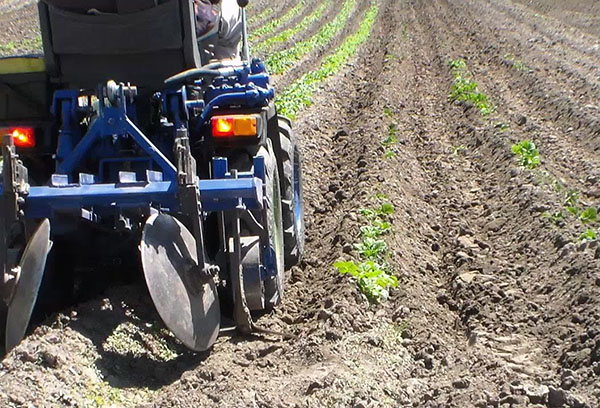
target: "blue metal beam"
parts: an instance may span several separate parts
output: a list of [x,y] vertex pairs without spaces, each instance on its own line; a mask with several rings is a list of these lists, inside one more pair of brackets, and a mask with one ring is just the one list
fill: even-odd
[[[31,187],[29,194],[25,199],[25,214],[27,218],[51,218],[55,210],[78,210],[88,208],[141,208],[145,206],[156,205],[176,211],[178,204],[176,183],[168,181],[160,182],[113,184],[71,185],[63,187]],[[235,210],[240,197],[248,209],[262,209],[263,195],[262,181],[257,178],[245,178],[243,179],[225,179],[199,180],[199,187],[203,210],[209,212]],[[0,185],[0,195],[2,189]]]

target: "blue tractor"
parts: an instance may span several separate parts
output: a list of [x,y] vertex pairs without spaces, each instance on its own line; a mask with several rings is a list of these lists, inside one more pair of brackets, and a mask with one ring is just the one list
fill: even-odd
[[117,275],[141,269],[151,297],[162,320],[178,339],[194,352],[209,349],[219,335],[223,308],[242,332],[253,331],[252,312],[271,309],[281,301],[285,289],[284,271],[300,261],[304,245],[301,158],[289,120],[277,114],[272,87],[263,62],[249,57],[244,6],[248,1],[239,0],[243,30],[239,59],[211,60],[210,51],[197,36],[193,0],[40,0],[39,11],[44,51],[43,58],[23,57],[0,60],[0,127],[3,131],[0,224],[0,348],[10,351],[25,336],[34,309],[42,313],[72,304],[86,288],[97,288]]

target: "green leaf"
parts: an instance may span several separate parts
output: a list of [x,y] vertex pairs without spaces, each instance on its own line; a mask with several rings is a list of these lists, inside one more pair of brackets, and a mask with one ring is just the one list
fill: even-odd
[[594,230],[588,229],[585,232],[580,235],[579,240],[582,241],[592,241],[597,239],[597,234]]
[[390,203],[383,203],[380,208],[379,211],[380,214],[390,215],[394,213],[395,210],[393,205]]
[[586,224],[594,222],[597,222],[598,218],[598,211],[596,207],[590,207],[582,211],[579,217],[582,223]]
[[353,276],[358,276],[358,266],[352,261],[339,261],[334,264],[334,267],[337,268],[340,274],[349,274]]

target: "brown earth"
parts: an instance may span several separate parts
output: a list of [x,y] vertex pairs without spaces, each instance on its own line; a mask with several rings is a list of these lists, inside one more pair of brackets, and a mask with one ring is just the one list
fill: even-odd
[[[307,256],[300,266],[291,270],[284,305],[260,320],[260,325],[297,334],[297,340],[224,334],[211,351],[200,355],[187,352],[163,327],[142,284],[112,289],[103,297],[72,308],[39,327],[0,364],[0,406],[302,407],[600,407],[600,248],[596,240],[581,242],[578,236],[588,228],[571,215],[555,224],[542,214],[565,210],[565,194],[570,190],[580,191],[579,207],[597,207],[600,196],[600,105],[600,76],[597,2],[482,0],[398,1],[382,0],[379,18],[369,40],[354,61],[321,88],[312,106],[301,113],[295,124],[304,155],[308,231]],[[385,237],[390,250],[390,263],[401,284],[382,305],[370,305],[349,277],[340,275],[331,265],[337,260],[357,257],[351,244],[359,241],[360,209],[380,205],[383,193],[394,204],[393,233]],[[447,61],[461,57],[496,109],[485,118],[470,103],[451,103],[448,98],[452,82]],[[543,164],[534,171],[523,169],[511,152],[511,144],[528,138],[537,142]],[[396,127],[395,157],[386,158],[382,142],[390,133]],[[313,69],[330,50],[321,50],[301,70]],[[583,26],[566,17],[565,6],[589,23]],[[280,78],[279,89],[289,85],[291,78]]]

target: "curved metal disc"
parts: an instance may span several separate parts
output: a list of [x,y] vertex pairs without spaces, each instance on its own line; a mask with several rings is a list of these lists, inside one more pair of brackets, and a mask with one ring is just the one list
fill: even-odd
[[12,295],[8,308],[6,328],[6,350],[9,351],[17,345],[21,341],[25,334],[37,297],[45,268],[47,257],[51,248],[52,244],[50,240],[50,223],[48,219],[44,219],[28,243],[25,249],[19,265],[21,269],[20,274]]
[[141,257],[146,282],[152,299],[159,314],[166,325],[181,342],[194,351],[204,351],[213,345],[219,333],[220,323],[220,307],[216,287],[213,281],[203,282],[194,267],[198,264],[195,239],[185,226],[172,216],[164,214],[150,216],[144,228],[141,245]]

